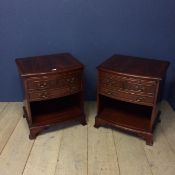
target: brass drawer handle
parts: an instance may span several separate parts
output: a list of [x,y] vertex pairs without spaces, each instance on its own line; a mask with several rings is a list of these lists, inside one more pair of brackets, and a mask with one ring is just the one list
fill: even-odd
[[112,92],[107,92],[107,95],[112,95]]
[[106,82],[109,83],[112,81],[109,79],[107,79]]
[[141,97],[137,99],[136,98],[136,102],[139,102],[145,99]]
[[135,88],[135,90],[139,92],[143,92],[144,91],[144,87],[142,86],[143,87],[139,87],[138,84]]
[[44,93],[41,93],[40,97],[43,98],[48,98],[48,96],[47,92],[42,92]]
[[70,90],[72,91],[76,91],[80,88],[79,87],[78,85],[74,85],[70,87]]
[[70,83],[72,83],[76,80],[75,79],[74,77],[70,78],[67,78],[66,81]]
[[144,92],[145,88],[144,90],[144,87],[141,87],[137,85],[133,87],[132,85],[131,87],[129,86],[127,87],[125,83],[124,89],[126,89],[137,92]]
[[47,87],[47,82],[39,82],[38,86],[41,88]]

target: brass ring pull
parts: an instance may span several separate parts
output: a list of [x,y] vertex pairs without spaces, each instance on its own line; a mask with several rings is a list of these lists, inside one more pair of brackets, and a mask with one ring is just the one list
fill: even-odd
[[40,82],[39,85],[40,88],[43,88],[47,86],[47,83],[45,82]]
[[47,92],[43,92],[41,95],[42,98],[48,98]]
[[111,92],[107,92],[108,95],[111,95],[113,93]]
[[143,100],[145,98],[140,98],[136,99],[137,102],[139,102]]

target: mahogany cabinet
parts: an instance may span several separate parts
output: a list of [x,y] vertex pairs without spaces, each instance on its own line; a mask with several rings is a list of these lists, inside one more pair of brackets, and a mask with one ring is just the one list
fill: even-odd
[[24,97],[25,95],[23,111],[24,109],[24,117],[26,117],[29,126],[30,132],[29,138],[32,139],[36,137],[43,129],[54,124],[74,119],[80,119],[80,122],[84,125],[86,124],[85,113],[84,115],[83,92],[83,74],[84,66],[75,58],[71,55],[67,53],[57,54],[31,57],[27,58],[17,58],[16,62],[24,87]]
[[160,113],[158,110],[157,106],[161,99],[166,73],[167,69],[169,65],[169,62],[165,61],[150,59],[141,58],[121,55],[114,55],[97,67],[98,72],[97,93],[97,114],[95,122],[95,127],[98,127],[102,125],[106,125],[113,126],[119,129],[134,133],[144,138],[149,146],[153,144],[153,130],[156,122],[159,118]]

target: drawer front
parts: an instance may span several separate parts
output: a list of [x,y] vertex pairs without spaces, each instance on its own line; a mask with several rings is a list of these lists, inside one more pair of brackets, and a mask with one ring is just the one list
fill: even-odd
[[156,88],[156,82],[151,80],[147,80],[139,78],[134,78],[125,76],[111,75],[110,73],[100,72],[99,76],[99,80],[100,86],[102,86],[106,89],[113,90],[111,91],[116,91],[121,90],[130,93],[134,93],[140,95],[145,95],[154,96]]
[[156,88],[156,86],[154,85],[149,85],[143,84],[145,85],[141,84],[135,84],[131,82],[127,81],[129,82],[124,83],[124,90],[129,91],[134,91],[132,92],[147,94],[153,96],[155,92]]
[[40,90],[55,89],[62,89],[64,87],[71,86],[75,87],[80,86],[80,85],[82,81],[82,72],[80,71],[75,71],[77,72],[61,73],[57,75],[44,76],[38,77],[34,77],[27,79],[27,87],[28,91],[36,91]]
[[68,86],[63,88],[51,90],[34,91],[29,92],[28,95],[29,100],[32,101],[44,100],[56,98],[65,96],[69,95],[74,94],[80,91],[80,86],[76,86],[68,87]]
[[106,96],[116,99],[130,102],[139,104],[143,104],[150,105],[152,106],[154,102],[154,97],[152,96],[146,96],[138,95],[134,93],[131,93],[123,91],[114,91],[109,89],[103,88],[105,87],[100,87],[99,89],[99,93]]

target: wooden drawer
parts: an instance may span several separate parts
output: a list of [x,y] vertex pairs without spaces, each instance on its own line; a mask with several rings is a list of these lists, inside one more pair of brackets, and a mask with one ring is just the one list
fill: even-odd
[[154,101],[154,97],[153,96],[149,96],[137,95],[137,94],[124,91],[115,91],[108,89],[106,89],[102,87],[100,87],[99,92],[100,94],[116,99],[130,102],[140,104],[153,105]]
[[74,94],[80,91],[80,86],[74,86],[70,87],[66,87],[58,89],[50,90],[34,91],[29,92],[28,95],[30,101],[34,101],[43,100],[56,98],[65,96],[69,95]]
[[76,86],[80,86],[82,77],[81,78],[82,72],[78,71],[74,72],[64,73],[57,74],[59,75],[42,76],[38,77],[34,77],[27,79],[27,89],[30,91],[36,91],[40,90],[53,89],[62,88],[66,86],[71,86],[69,87]]
[[99,80],[100,86],[103,86],[103,88],[108,89],[113,91],[117,91],[120,90],[128,92],[133,93],[140,95],[147,95],[152,96],[155,94],[156,86],[156,82],[151,80],[147,80],[139,78],[135,78],[127,76],[121,76],[115,75],[108,73],[104,72],[100,72],[99,75]]

